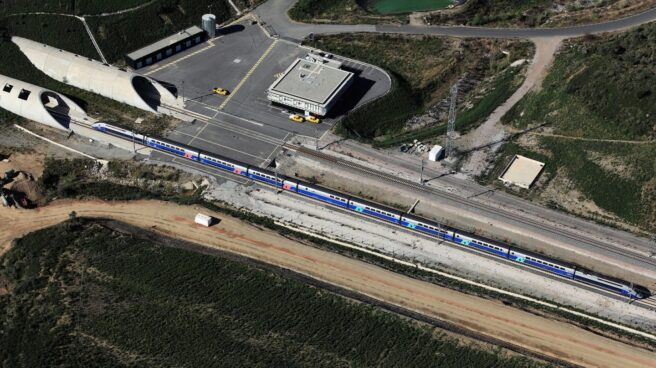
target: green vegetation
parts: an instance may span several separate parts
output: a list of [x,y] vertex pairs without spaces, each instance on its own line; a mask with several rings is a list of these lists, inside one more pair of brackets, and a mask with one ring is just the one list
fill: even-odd
[[[77,1],[32,1],[0,0],[0,73],[30,83],[64,93],[80,104],[91,115],[127,128],[138,129],[148,134],[161,135],[171,124],[173,120],[155,116],[106,98],[54,81],[35,68],[16,46],[9,39],[14,35],[23,37],[84,56],[99,59],[98,54],[80,20],[72,16],[61,15],[23,14],[30,12],[47,12],[67,14],[81,14],[109,12],[131,8],[148,1],[140,0],[121,0],[108,2],[99,0]],[[158,0],[141,9],[118,15],[87,17],[87,21],[94,32],[105,55],[111,61],[121,60],[123,55],[198,22],[202,13],[207,13],[209,5],[220,22],[227,20],[231,15],[227,0]],[[2,110],[0,116],[5,124],[18,120],[14,115]],[[134,121],[140,117],[147,117],[143,123],[135,126]]]
[[403,0],[374,0],[369,3],[369,8],[374,10],[379,13],[383,14],[406,13],[416,11],[425,11],[445,8],[454,2],[451,0],[415,0],[411,1]]
[[341,298],[276,274],[227,259],[159,245],[122,232],[117,232],[91,221],[75,219],[66,223],[30,234],[21,240],[3,257],[0,269],[0,280],[11,292],[0,297],[0,310],[3,316],[3,328],[0,332],[0,359],[4,365],[14,367],[59,366],[132,366],[307,367],[368,366],[393,367],[457,366],[496,367],[535,367],[541,364],[519,356],[513,356],[472,343],[466,345],[432,327],[417,324],[366,305],[349,302]]
[[199,22],[202,15],[208,12],[209,6],[212,5],[212,11],[217,17],[217,22],[221,23],[231,18],[231,8],[227,0],[160,0],[138,10],[128,13],[109,16],[97,16],[87,17],[87,21],[107,59],[113,62],[121,60],[125,54],[129,53]]
[[333,23],[356,24],[402,23],[408,23],[407,16],[399,15],[381,15],[370,12],[367,8],[360,5],[363,1],[357,0],[300,0],[289,10],[289,16],[294,20],[307,23]]
[[[494,110],[511,96],[522,81],[523,77],[519,72],[519,68],[514,68],[505,70],[501,73],[492,78],[489,89],[482,97],[478,98],[472,108],[463,111],[457,115],[456,124],[456,128],[459,132],[464,133],[475,127],[486,119]],[[381,147],[389,147],[398,145],[416,139],[421,141],[446,133],[446,123],[435,125],[417,129],[386,137],[382,139],[374,141],[374,145]]]
[[[294,231],[276,224],[273,219],[234,208],[224,203],[213,203],[203,200],[201,190],[185,194],[166,189],[169,183],[180,179],[178,171],[159,167],[147,166],[124,161],[110,162],[107,172],[107,178],[129,176],[144,179],[152,179],[160,181],[161,185],[154,187],[128,186],[107,180],[91,179],[98,168],[91,160],[48,160],[40,184],[45,191],[46,199],[68,197],[99,198],[107,200],[160,199],[172,201],[184,205],[201,205],[212,211],[222,213],[247,222],[273,230],[284,236],[304,242],[309,245],[328,250],[380,266],[386,269],[462,292],[487,298],[493,298],[529,311],[542,313],[546,312],[564,320],[603,334],[609,333],[613,336],[619,336],[629,341],[639,341],[653,347],[653,342],[597,322],[561,311],[555,311],[540,305],[511,297],[452,279],[386,260],[357,250],[346,248],[325,240]],[[504,146],[504,150],[525,155],[543,161],[546,157],[533,153],[513,144]],[[548,171],[553,169],[547,166]]]
[[[470,129],[483,119],[519,87],[523,77],[514,71],[506,71],[493,78],[515,59],[528,58],[533,51],[529,43],[512,41],[470,40],[459,40],[443,37],[353,34],[316,37],[311,46],[378,65],[387,70],[393,76],[393,89],[388,95],[348,114],[342,121],[338,130],[341,134],[365,140],[374,140],[374,144],[386,146],[417,137],[431,137],[443,131],[441,124],[428,126],[412,132],[404,131],[406,120],[448,96],[450,85],[467,73],[477,73],[481,79],[491,77],[490,93],[485,97],[472,98],[474,105],[472,109],[462,111],[459,126],[465,129]],[[500,50],[509,50],[511,57],[504,57]]]
[[[652,81],[656,71],[652,56],[656,51],[656,25],[649,25],[624,34],[595,38],[590,37],[568,43],[558,57],[540,92],[529,94],[504,117],[502,121],[519,131],[546,123],[552,136],[540,137],[538,146],[525,148],[530,151],[546,152],[546,167],[552,167],[553,174],[561,173],[569,178],[584,197],[627,222],[651,229],[656,227],[656,144],[628,144],[621,140],[647,142],[656,139],[656,90]],[[561,138],[557,135],[578,138],[582,140]],[[620,141],[614,143],[595,139]]]

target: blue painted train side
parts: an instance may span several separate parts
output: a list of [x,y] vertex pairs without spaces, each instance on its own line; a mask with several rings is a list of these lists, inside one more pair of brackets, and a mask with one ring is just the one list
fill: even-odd
[[339,192],[303,182],[217,155],[201,152],[194,148],[163,139],[157,139],[134,133],[130,131],[104,123],[96,123],[91,126],[98,131],[142,144],[238,175],[242,176],[333,205],[345,208],[417,231],[444,239],[466,247],[475,248],[496,256],[509,259],[565,277],[600,287],[613,292],[635,298],[647,297],[649,292],[646,288],[629,286],[623,281],[591,273],[559,261],[534,253],[522,250],[448,227],[416,216],[403,214],[396,210],[358,198],[354,198]]

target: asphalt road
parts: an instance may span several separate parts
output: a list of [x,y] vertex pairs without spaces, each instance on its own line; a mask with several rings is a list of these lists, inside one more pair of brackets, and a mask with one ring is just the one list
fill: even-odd
[[[381,96],[391,88],[391,81],[387,73],[379,68],[356,61],[344,59],[344,66],[356,74],[355,83],[335,109],[334,116],[325,117],[320,124],[299,124],[289,120],[290,111],[286,107],[273,105],[266,99],[266,90],[295,59],[306,55],[310,49],[291,42],[283,42],[268,37],[259,25],[243,22],[225,27],[223,33],[214,39],[141,70],[147,76],[176,85],[179,93],[184,99],[185,110],[197,119],[193,124],[187,123],[181,125],[168,135],[169,139],[257,166],[266,165],[282,143],[292,136],[303,136],[315,139],[329,130],[345,111]],[[214,87],[223,87],[231,92],[229,96],[220,96],[211,92]]]
[[656,20],[656,7],[643,13],[625,18],[607,22],[560,28],[541,28],[519,29],[454,26],[416,26],[404,25],[400,26],[388,25],[326,25],[297,23],[289,19],[287,12],[297,0],[268,0],[254,11],[279,37],[294,40],[302,40],[311,33],[320,34],[361,32],[390,33],[404,33],[486,38],[530,38],[553,37],[578,37],[583,35],[621,30]]
[[[506,38],[524,38],[577,37],[589,34],[622,30],[656,20],[656,8],[640,14],[617,20],[600,23],[560,28],[512,29],[452,26],[368,25],[324,25],[296,23],[288,18],[287,11],[297,0],[268,0],[254,11],[270,31],[280,38],[294,40],[301,40],[310,34],[356,32],[403,33],[442,35],[465,37]],[[485,203],[492,204],[500,214],[522,220],[526,217],[530,217],[540,222],[547,230],[542,230],[529,226],[532,230],[551,233],[565,231],[584,235],[573,244],[590,246],[601,245],[626,251],[631,248],[636,253],[649,254],[654,248],[653,243],[648,239],[625,232],[603,226],[569,215],[539,206],[508,194],[491,191],[487,188],[454,176],[446,175],[427,169],[426,173],[436,187],[456,188],[460,194],[451,194],[452,197],[465,197],[472,205],[470,209],[477,213],[483,210],[476,204]],[[389,162],[389,164],[411,170],[416,170],[419,162]],[[376,155],[375,151],[362,146],[365,155]],[[652,269],[652,261],[644,255],[644,265]],[[599,252],[605,252],[600,246]]]

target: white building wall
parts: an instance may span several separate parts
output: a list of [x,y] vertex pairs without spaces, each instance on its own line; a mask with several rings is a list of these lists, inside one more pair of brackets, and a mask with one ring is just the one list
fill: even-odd
[[98,61],[55,48],[20,37],[11,37],[13,41],[36,67],[52,78],[64,83],[83,89],[150,112],[158,112],[146,102],[133,87],[132,81],[136,77],[147,78],[151,84],[155,87],[161,96],[161,102],[170,105],[177,105],[177,99],[172,93],[156,81],[118,68]]
[[[5,76],[0,75],[0,107],[24,118],[62,130],[71,130],[64,126],[48,112],[42,101],[42,95],[45,93],[54,94],[62,102],[66,104],[69,110],[68,114],[72,119],[81,120],[88,117],[81,107],[65,96],[44,88]],[[19,96],[23,89],[31,92],[26,100],[20,99]],[[3,91],[8,84],[12,86],[10,93]]]

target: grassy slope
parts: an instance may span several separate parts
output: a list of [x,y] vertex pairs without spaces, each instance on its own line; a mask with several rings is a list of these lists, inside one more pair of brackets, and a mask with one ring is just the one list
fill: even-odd
[[[531,27],[581,24],[579,22],[591,23],[606,19],[614,19],[643,11],[654,5],[651,0],[603,0],[598,3],[581,6],[578,0],[470,0],[455,12],[450,11],[440,14],[434,14],[428,18],[431,24],[443,23],[511,27]],[[406,11],[406,14],[384,15],[376,13],[379,3],[382,10],[400,8],[396,5],[390,6],[386,4],[396,0],[371,0],[367,2],[367,9],[359,5],[364,1],[348,0],[301,0],[290,12],[290,16],[297,21],[343,23],[351,24],[364,23],[405,23],[409,21],[407,12],[418,6],[411,1],[398,1]],[[449,1],[438,1],[440,5]],[[428,2],[423,0],[419,3]]]
[[[385,139],[393,142],[406,136],[397,137],[407,119],[420,111],[425,107],[435,103],[446,96],[451,85],[466,72],[477,71],[491,77],[515,59],[529,57],[532,51],[528,43],[510,41],[464,40],[430,37],[354,34],[316,37],[316,41],[312,45],[322,49],[377,65],[391,73],[395,80],[393,92],[363,109],[353,112],[342,121],[342,125],[349,130],[342,133],[354,132],[365,140],[386,135]],[[463,117],[463,126],[470,127],[481,119],[490,108],[494,109],[499,104],[499,98],[479,102],[471,112],[467,111]],[[500,77],[499,89],[495,89],[502,97],[513,91],[518,85]],[[503,48],[511,51],[512,59],[495,59]],[[425,129],[429,136],[440,132]],[[378,144],[390,144],[382,141]]]
[[108,60],[113,62],[121,61],[124,55],[188,27],[199,23],[202,15],[208,12],[208,6],[212,4],[212,11],[217,17],[217,23],[222,23],[231,17],[231,8],[227,0],[160,0],[146,7],[130,13],[103,17],[88,17],[87,21]]
[[[521,130],[545,122],[555,134],[585,138],[642,141],[656,139],[656,90],[654,86],[656,42],[656,25],[649,25],[624,34],[576,41],[568,44],[559,55],[540,92],[527,95],[503,120],[511,126]],[[558,168],[564,169],[580,191],[599,206],[627,221],[652,229],[656,227],[656,144],[636,145],[620,143],[586,142],[544,136],[540,140],[540,147],[546,155],[547,167],[552,167],[554,175]],[[612,160],[611,164],[601,164],[599,156]]]
[[6,366],[23,367],[60,365],[71,366],[238,366],[335,367],[340,366],[423,367],[427,366],[528,367],[538,365],[524,358],[510,358],[497,351],[487,351],[476,345],[464,345],[432,328],[418,325],[367,306],[348,302],[338,297],[262,270],[224,259],[162,246],[111,231],[89,222],[76,220],[58,226],[33,233],[20,240],[2,259],[0,280],[13,291],[0,297],[3,325],[0,335],[0,358]]
[[[57,15],[10,15],[20,12],[94,13],[114,11],[131,7],[146,2],[142,0],[126,0],[111,2],[96,0],[75,2],[75,10],[71,1],[19,1],[5,0],[0,7],[0,30],[4,37],[0,41],[0,74],[6,75],[31,83],[58,91],[73,97],[93,116],[128,127],[132,127],[132,122],[138,117],[148,117],[144,124],[135,127],[156,135],[160,134],[170,123],[164,119],[149,115],[142,111],[52,80],[34,67],[13,43],[8,40],[9,36],[17,35],[95,59],[99,57],[80,21],[76,18]],[[214,4],[212,9],[220,21],[228,19],[231,14],[226,1],[203,0],[199,1],[185,0],[160,0],[141,10],[121,15],[105,17],[87,17],[89,24],[95,31],[102,49],[109,60],[121,60],[124,53],[131,51],[188,26],[198,23],[201,14],[207,12],[208,4]],[[16,116],[0,109],[0,119],[4,125],[17,120]],[[113,30],[105,38],[98,37],[100,28]]]
[[311,23],[344,23],[348,24],[387,23],[408,23],[407,16],[399,15],[380,15],[370,12],[359,5],[357,0],[300,0],[289,10],[289,16],[296,21]]

